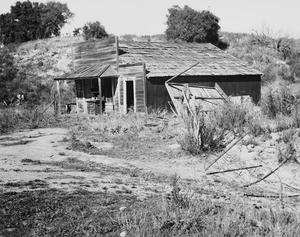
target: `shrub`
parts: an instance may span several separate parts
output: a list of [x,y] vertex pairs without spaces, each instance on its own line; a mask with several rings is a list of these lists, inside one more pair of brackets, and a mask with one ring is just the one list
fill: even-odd
[[54,116],[51,112],[49,113],[46,111],[43,115],[42,113],[43,107],[34,107],[32,108],[24,106],[23,107],[13,108],[1,108],[0,111],[0,133],[5,133],[10,132],[16,129],[23,128],[31,128],[29,129],[48,126],[58,121],[56,119]]
[[233,104],[225,105],[223,106],[218,109],[216,113],[217,125],[218,126],[224,130],[230,131],[234,133],[235,134],[239,134],[244,133],[245,128],[247,124],[251,123],[252,116],[251,116],[249,112],[249,107],[248,109],[247,104],[243,104],[231,103]]
[[292,111],[290,100],[291,102],[291,92],[289,88],[287,83],[281,81],[277,81],[265,87],[264,87],[262,92],[261,105],[262,109],[266,115],[267,115],[271,118],[275,118],[277,114],[290,115]]
[[224,138],[232,136],[240,136],[248,131],[255,136],[266,133],[270,131],[268,124],[262,123],[261,119],[263,115],[258,107],[251,103],[235,104],[231,103],[220,107],[214,112],[208,114],[201,112],[200,107],[198,110],[195,117],[191,116],[186,116],[184,119],[185,129],[186,131],[180,141],[182,148],[194,155],[207,151],[214,150],[222,147],[227,142]]
[[216,116],[212,113],[207,114],[203,112],[199,107],[196,111],[195,116],[188,116],[188,115],[183,118],[185,127],[185,132],[183,136],[183,139],[179,140],[182,148],[187,151],[194,155],[200,154],[203,152],[216,149],[220,147],[222,143],[222,140],[224,135],[224,131],[223,127],[217,126]]
[[20,119],[13,109],[8,108],[6,109],[0,109],[0,134],[6,133],[10,131],[18,124]]

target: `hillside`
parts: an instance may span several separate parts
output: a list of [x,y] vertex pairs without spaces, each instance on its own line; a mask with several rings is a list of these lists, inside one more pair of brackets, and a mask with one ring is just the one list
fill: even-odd
[[[18,70],[17,76],[14,80],[14,97],[19,93],[27,94],[27,100],[34,104],[43,104],[51,102],[54,91],[54,82],[53,78],[60,76],[66,72],[71,70],[72,64],[72,45],[85,40],[80,36],[72,37],[73,36],[57,37],[42,40],[32,41],[15,46],[13,53],[15,66]],[[279,80],[286,85],[299,81],[300,75],[300,56],[296,53],[284,59],[281,53],[274,48],[258,44],[253,41],[252,35],[246,34],[222,32],[221,35],[222,40],[230,44],[226,51],[236,57],[247,62],[250,65],[262,72],[262,84],[265,85]],[[120,40],[150,41],[165,41],[164,34],[159,35],[147,36],[125,35],[120,36]],[[73,84],[68,82],[62,89],[69,93],[63,94],[69,102],[74,98],[74,89]],[[297,91],[300,86],[298,84],[296,87],[290,86],[293,90]]]
[[33,94],[45,93],[41,97],[43,101],[47,103],[51,101],[50,97],[53,92],[54,78],[59,76],[66,72],[70,71],[72,66],[72,56],[73,44],[83,41],[83,37],[53,37],[55,38],[26,42],[15,47],[14,56],[14,63],[18,70],[18,74],[22,79],[22,74],[24,82],[30,85],[30,89],[26,87],[25,92]]
[[300,39],[296,39],[295,41],[296,43],[296,47],[299,52],[300,50]]

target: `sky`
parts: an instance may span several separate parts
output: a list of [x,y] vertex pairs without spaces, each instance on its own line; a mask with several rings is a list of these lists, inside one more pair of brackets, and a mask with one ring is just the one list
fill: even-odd
[[[166,17],[169,8],[175,5],[183,6],[187,5],[198,11],[209,10],[220,19],[219,24],[222,30],[220,31],[250,33],[254,31],[259,33],[263,29],[268,28],[273,35],[283,35],[298,38],[300,38],[300,0],[55,0],[63,3],[67,3],[69,8],[75,15],[70,24],[67,24],[62,31],[63,34],[70,33],[76,28],[81,27],[88,22],[100,21],[109,34],[122,35],[126,34],[145,35],[162,34],[166,29]],[[0,14],[10,12],[10,6],[15,4],[16,0],[0,0]],[[32,1],[47,2],[47,0],[30,0]]]

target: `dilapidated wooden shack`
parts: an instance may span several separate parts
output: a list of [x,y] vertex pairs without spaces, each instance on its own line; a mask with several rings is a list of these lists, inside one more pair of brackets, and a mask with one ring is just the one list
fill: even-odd
[[[56,79],[58,88],[61,80],[75,80],[77,97],[76,99],[77,113],[97,113],[115,111],[126,113],[130,110],[136,112],[144,112],[149,108],[168,107],[171,99],[164,83],[173,76],[182,73],[172,81],[176,83],[182,83],[201,86],[214,87],[216,83],[228,97],[242,97],[247,96],[257,103],[260,99],[261,79],[261,73],[240,60],[211,44],[155,42],[119,42],[117,37],[112,36],[105,39],[83,42],[76,45],[74,51],[74,70]],[[190,66],[198,62],[194,67],[183,73]]]

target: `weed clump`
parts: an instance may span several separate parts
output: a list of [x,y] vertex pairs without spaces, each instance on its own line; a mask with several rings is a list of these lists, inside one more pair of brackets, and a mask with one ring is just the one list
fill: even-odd
[[183,136],[183,139],[179,140],[179,142],[182,148],[187,151],[194,155],[200,154],[204,152],[216,149],[220,147],[224,135],[224,131],[222,128],[215,126],[217,121],[213,121],[210,116],[204,113],[197,109],[195,117],[191,116],[187,116],[183,118],[186,131]]
[[179,141],[182,147],[189,152],[194,155],[200,154],[204,152],[211,151],[224,147],[227,142],[225,138],[235,136],[240,136],[248,131],[255,135],[259,135],[264,133],[268,130],[259,123],[257,116],[258,109],[251,104],[227,104],[220,107],[213,112],[207,113],[201,111],[201,108],[197,108],[194,116],[188,116],[184,117],[185,132],[182,139]]
[[100,150],[89,142],[88,141],[84,142],[81,141],[76,138],[75,134],[72,134],[71,138],[70,139],[70,144],[69,149],[77,151],[80,151],[88,154],[95,155],[100,155],[102,153],[101,150]]

